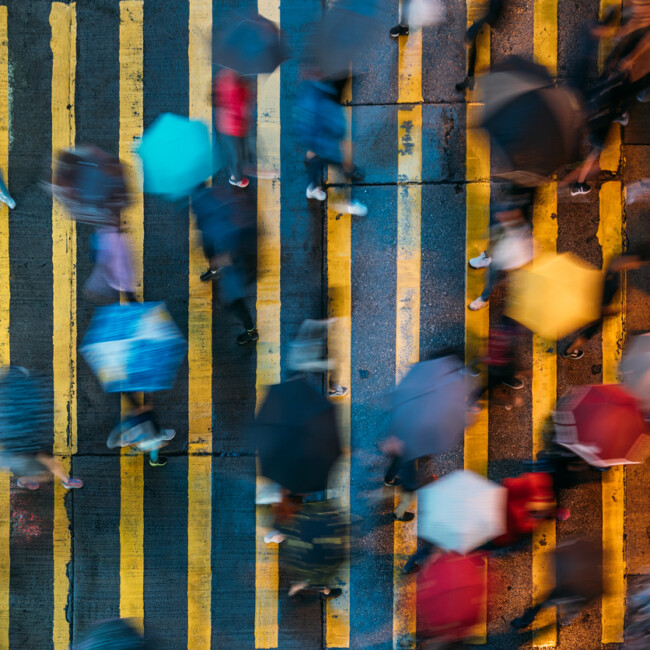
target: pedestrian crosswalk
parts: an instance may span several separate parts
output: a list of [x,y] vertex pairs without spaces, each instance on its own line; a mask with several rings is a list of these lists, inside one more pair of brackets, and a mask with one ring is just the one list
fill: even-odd
[[[467,361],[477,358],[492,317],[490,308],[471,313],[465,306],[480,293],[484,277],[465,263],[485,249],[490,209],[490,144],[474,125],[481,108],[476,90],[453,97],[453,83],[465,73],[453,45],[444,50],[439,35],[457,44],[481,7],[478,0],[448,2],[448,25],[411,30],[410,37],[378,44],[374,68],[344,92],[349,140],[369,180],[350,189],[331,176],[327,208],[305,199],[306,179],[291,120],[312,24],[322,13],[322,0],[212,0],[20,3],[10,0],[0,7],[0,166],[18,203],[13,213],[0,203],[0,359],[54,375],[54,451],[66,469],[86,482],[74,495],[57,483],[24,498],[7,473],[0,473],[0,648],[68,648],[95,620],[128,616],[161,648],[398,648],[417,630],[416,575],[402,575],[404,560],[416,550],[417,522],[393,522],[392,512],[401,496],[383,491],[376,443],[385,430],[380,400],[413,363],[444,347],[463,345]],[[255,194],[258,213],[258,277],[253,299],[260,338],[256,346],[236,347],[232,326],[220,308],[218,287],[198,280],[206,265],[187,209],[143,195],[134,145],[160,112],[178,112],[211,124],[212,43],[235,10],[256,11],[282,26],[294,57],[257,83],[256,143],[265,173],[246,190]],[[157,398],[156,410],[177,432],[166,468],[151,468],[129,450],[113,456],[104,442],[122,407],[105,394],[75,352],[93,312],[81,289],[90,269],[87,227],[66,219],[61,206],[39,188],[41,168],[57,151],[88,141],[116,152],[131,170],[132,201],[121,217],[133,249],[139,299],[164,300],[188,340],[188,360],[169,394]],[[344,595],[325,604],[289,602],[280,546],[263,543],[266,510],[255,501],[264,488],[246,430],[269,385],[288,377],[285,349],[304,318],[336,317],[328,347],[337,361],[337,380],[350,391],[337,402],[345,453],[329,485],[351,519],[361,521],[361,552],[337,576]],[[516,646],[507,623],[554,586],[548,550],[582,529],[602,540],[608,592],[594,617],[577,619],[570,632],[542,626],[523,640],[525,647],[593,648],[621,643],[625,613],[627,508],[625,469],[616,467],[602,476],[598,498],[580,487],[566,499],[576,509],[570,524],[550,522],[537,531],[529,547],[487,563],[485,584],[504,587],[487,591],[484,622],[475,629],[475,641],[496,649]],[[533,335],[527,343],[532,371],[523,406],[509,413],[487,405],[466,432],[463,448],[432,462],[436,474],[464,467],[498,481],[541,449],[544,423],[566,383],[614,382],[625,335],[625,290],[620,317],[606,321],[595,365],[566,367],[554,342]],[[603,266],[624,248],[625,235],[620,127],[607,145],[600,165],[612,175],[574,218],[594,233],[589,243]],[[536,194],[532,227],[540,250],[578,250],[584,242],[568,224],[573,209],[554,181]],[[534,0],[531,27],[512,47],[548,67],[555,77],[562,69],[559,26],[567,10],[555,0]],[[503,58],[485,26],[478,38],[477,73]],[[341,214],[333,205],[342,197],[362,197],[370,208],[367,218]],[[379,11],[388,28],[398,18],[399,2],[391,0]],[[427,123],[431,103],[443,104],[442,128]],[[38,523],[34,537],[24,536],[19,518],[33,515]],[[594,12],[604,13],[617,0],[590,0]],[[548,609],[538,623],[555,623],[555,612]],[[461,168],[446,171],[446,155]]]

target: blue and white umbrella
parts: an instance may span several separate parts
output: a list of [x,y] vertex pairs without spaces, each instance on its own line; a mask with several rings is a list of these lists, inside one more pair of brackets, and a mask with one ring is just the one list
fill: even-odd
[[172,388],[178,367],[187,353],[187,343],[162,302],[144,303],[114,304],[99,308],[95,311],[88,331],[82,343],[80,351],[107,392],[132,392],[141,391],[152,392]]

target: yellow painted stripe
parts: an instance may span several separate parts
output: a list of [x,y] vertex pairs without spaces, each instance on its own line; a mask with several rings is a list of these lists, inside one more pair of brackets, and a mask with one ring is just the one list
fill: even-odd
[[[188,437],[189,443],[188,466],[188,572],[187,592],[188,612],[187,650],[202,650],[211,646],[211,562],[212,450],[212,283],[201,282],[199,277],[206,264],[199,242],[199,234],[192,221],[190,226],[189,261],[188,342]],[[212,108],[209,96],[212,69],[211,56],[212,0],[189,0],[189,117],[212,125]]]
[[[76,223],[65,216],[62,206],[53,199],[52,212],[52,245],[53,287],[53,368],[54,390],[54,452],[68,473],[70,469],[70,455],[77,452],[76,354],[77,323],[76,318]],[[62,149],[73,147],[75,143],[76,14],[76,5],[54,2],[50,14],[52,62],[52,149],[53,157]],[[71,540],[68,516],[64,505],[65,489],[55,479],[53,524],[53,647],[58,650],[68,649],[70,641],[70,626],[66,618],[66,609],[70,584],[66,568],[71,559]]]
[[[544,424],[555,404],[557,395],[557,363],[556,342],[533,335],[532,415],[533,435],[532,446],[534,458],[544,445],[543,436]],[[532,599],[534,604],[544,599],[555,585],[555,572],[551,553],[556,543],[556,526],[554,520],[545,523],[533,533],[532,548]],[[536,62],[546,66],[553,77],[557,76],[557,0],[534,0],[534,57]],[[557,184],[553,182],[538,189],[535,199],[533,222],[534,233],[541,252],[555,252],[557,241]],[[538,616],[533,634],[533,647],[553,647],[557,646],[556,608],[545,608]]]
[[[0,475],[0,647],[9,648],[9,597],[10,575],[10,474],[4,470]],[[0,364],[7,366],[10,362],[10,339],[9,335],[10,313],[9,213],[7,205],[3,203],[0,207]],[[3,5],[0,9],[0,166],[8,185],[9,125],[8,43],[7,22],[7,8]]]
[[[477,255],[486,248],[489,223],[490,201],[490,149],[489,140],[484,133],[471,127],[476,124],[480,106],[474,102],[473,93],[469,93],[466,115],[467,130],[466,136],[466,261]],[[487,404],[473,424],[466,429],[464,443],[464,467],[487,477],[488,451],[488,411]],[[465,356],[467,361],[475,360],[489,331],[489,308],[475,312],[465,309]],[[487,72],[490,65],[490,30],[485,26],[477,38],[476,75]],[[483,290],[485,274],[471,270],[466,264],[465,305],[475,299]],[[476,643],[485,643],[487,631],[487,600],[485,598],[481,620],[472,631]],[[467,0],[467,11],[468,25],[472,23],[483,5],[475,0]],[[485,571],[485,589],[487,594],[487,565]]]
[[[134,619],[139,626],[143,626],[144,611],[143,594],[143,578],[144,570],[143,547],[144,528],[143,517],[143,456],[124,448],[121,458],[120,572],[120,616]],[[120,111],[119,156],[131,169],[133,173],[136,168],[133,147],[136,139],[142,135],[143,126],[143,2],[139,0],[122,0],[120,4],[119,55],[120,77]],[[137,296],[142,300],[143,292],[143,257],[144,217],[143,200],[139,177],[134,172],[131,178],[132,204],[121,214],[130,239]]]
[[[625,466],[615,466],[602,475],[602,529],[604,594],[601,609],[602,644],[619,643],[623,641],[626,593],[625,502]],[[622,190],[620,181],[611,181],[603,184],[600,191],[600,219],[597,234],[602,251],[604,269],[623,250],[624,230],[622,215]],[[603,326],[602,343],[603,383],[615,383],[617,379],[617,368],[624,343],[625,327],[626,287],[623,279],[620,295],[620,315],[605,319]]]
[[[328,188],[327,231],[328,317],[338,319],[328,334],[328,354],[336,361],[338,383],[349,388],[348,394],[337,400],[337,416],[343,453],[330,477],[329,498],[337,498],[344,514],[349,520],[350,506],[351,389],[351,215],[343,214],[329,207],[350,198],[350,188]],[[338,575],[343,593],[339,598],[326,602],[326,647],[347,648],[350,644],[350,571],[349,559],[339,568]],[[351,153],[351,106],[344,109],[347,125],[346,150]],[[348,104],[352,101],[351,82],[347,82],[342,94],[342,104]],[[343,179],[335,172],[337,182]]]
[[[258,79],[258,103],[257,118],[258,152],[262,147],[262,138],[266,155],[265,166],[271,168],[274,178],[258,179],[258,271],[256,308],[257,312],[257,325],[260,337],[257,346],[256,393],[258,408],[263,399],[266,386],[280,382],[280,332],[281,300],[280,277],[281,251],[281,188],[280,183],[281,153],[280,99],[281,73],[279,67],[273,74]],[[278,644],[278,545],[268,545],[263,542],[264,526],[264,510],[259,505],[256,509],[255,628],[255,648],[276,648]],[[280,9],[278,0],[258,0],[258,12],[276,24],[280,24]],[[263,479],[258,476],[257,491],[263,488]]]
[[[532,387],[532,451],[533,459],[544,446],[543,434],[545,422],[555,405],[557,393],[557,362],[556,343],[533,334]],[[551,553],[556,543],[556,527],[554,521],[548,521],[534,531],[532,545],[532,599],[534,604],[544,599],[555,585],[555,571]],[[539,252],[552,253],[556,251],[558,229],[557,220],[557,184],[553,182],[538,188],[534,205],[533,224],[533,232],[539,247]],[[556,615],[555,608],[545,608],[538,615],[533,636],[533,647],[553,647],[557,645],[557,634],[555,625]]]
[[[421,249],[421,205],[422,155],[422,93],[422,29],[416,29],[406,38],[399,38],[398,102],[416,105],[400,107],[398,111],[397,261],[396,276],[396,334],[395,345],[396,383],[404,376],[411,365],[419,362]],[[417,519],[410,523],[396,522],[393,527],[393,647],[398,648],[402,638],[416,635],[416,576],[404,576],[402,569],[407,558],[417,551]],[[396,492],[394,507],[398,505],[401,495]],[[417,512],[417,498],[410,508]]]

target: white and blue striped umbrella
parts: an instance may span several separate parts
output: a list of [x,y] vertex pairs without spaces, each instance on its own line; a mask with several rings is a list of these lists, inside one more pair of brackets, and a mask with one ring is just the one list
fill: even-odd
[[152,392],[172,388],[178,367],[187,353],[187,343],[162,302],[115,304],[99,308],[95,311],[88,331],[79,349],[107,393],[141,391]]

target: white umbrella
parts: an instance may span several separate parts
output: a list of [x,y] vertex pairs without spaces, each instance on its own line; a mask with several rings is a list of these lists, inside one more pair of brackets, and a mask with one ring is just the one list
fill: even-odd
[[418,504],[418,536],[430,541],[446,550],[456,551],[464,554],[505,533],[506,529],[506,513],[507,489],[469,470],[459,470],[451,473],[423,488],[419,491]]

